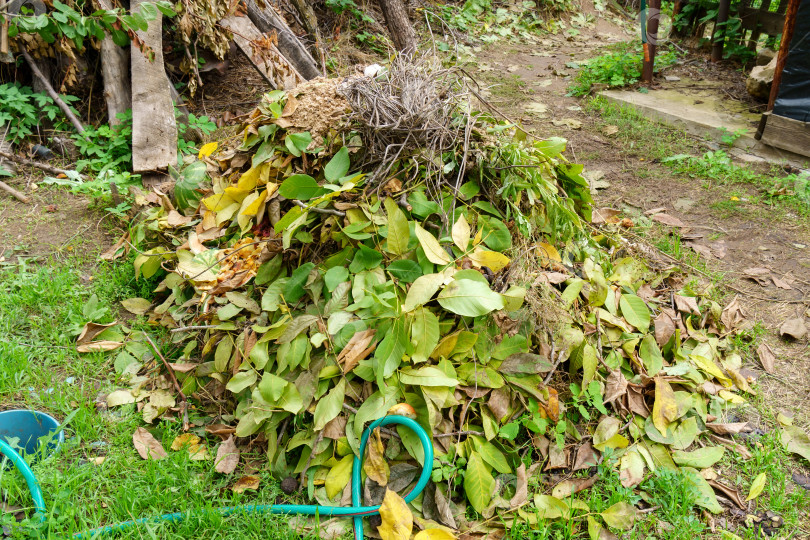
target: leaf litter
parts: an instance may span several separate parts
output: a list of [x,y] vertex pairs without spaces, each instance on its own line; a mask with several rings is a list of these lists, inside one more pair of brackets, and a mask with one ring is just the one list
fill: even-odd
[[[702,494],[697,504],[712,513],[722,512],[712,484],[702,477],[728,451],[743,453],[744,446],[718,437],[743,433],[748,424],[721,422],[752,391],[732,336],[745,317],[739,308],[726,309],[691,288],[678,268],[653,269],[624,244],[614,210],[594,211],[584,167],[566,161],[564,138],[530,139],[523,130],[475,110],[480,96],[464,80],[445,73],[406,86],[395,65],[375,79],[329,80],[266,94],[237,139],[223,141],[177,172],[173,196],[140,196],[141,207],[129,238],[139,251],[135,261],[137,275],[160,279],[153,298],[125,300],[124,307],[171,331],[164,348],[177,351],[165,365],[156,362],[143,334],[121,328],[114,366],[130,387],[109,394],[107,406],[134,404],[143,409],[145,422],[181,416],[171,379],[195,402],[198,421],[171,446],[195,459],[208,459],[206,435],[221,439],[211,467],[223,474],[233,474],[245,449],[263,448],[269,470],[278,479],[302,478],[308,497],[320,504],[341,505],[365,425],[387,414],[409,414],[432,436],[436,460],[420,507],[407,506],[396,491],[413,484],[423,460],[417,437],[403,428],[372,435],[364,463],[366,497],[382,503],[381,538],[409,538],[416,523],[419,538],[454,538],[466,532],[499,534],[516,521],[565,520],[593,537],[631,528],[642,508],[623,501],[594,513],[581,495],[596,481],[592,468],[609,457],[624,486],[640,490],[645,476],[659,469],[680,469]],[[390,126],[375,126],[372,142],[367,122],[381,106],[412,113],[411,123],[426,126],[417,143]],[[142,458],[165,458],[166,452],[144,427],[132,436]],[[785,448],[810,459],[808,436],[793,426],[782,428]],[[234,482],[232,490],[258,489],[259,477],[247,475]],[[306,109],[323,106],[323,96],[340,96],[324,114]],[[657,212],[651,219],[682,228],[676,218]],[[109,330],[87,327],[84,345]],[[772,351],[759,350],[763,368],[772,369]],[[380,91],[380,101],[360,100],[369,87]],[[318,118],[317,134],[306,131],[308,118]],[[754,498],[765,481],[757,479],[748,496]],[[570,478],[573,471],[590,472],[583,478]]]

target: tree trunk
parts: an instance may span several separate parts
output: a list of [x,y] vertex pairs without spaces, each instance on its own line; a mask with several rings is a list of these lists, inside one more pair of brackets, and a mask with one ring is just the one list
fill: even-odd
[[270,5],[265,8],[260,8],[254,0],[247,0],[248,17],[258,29],[264,33],[275,31],[277,35],[277,47],[281,53],[295,68],[301,76],[308,80],[321,76],[317,63],[306,48],[290,29],[286,23]]
[[[109,125],[113,126],[122,123],[116,116],[131,108],[132,100],[129,68],[129,51],[115,44],[110,36],[106,35],[101,44],[101,58],[104,87],[104,95],[107,107]],[[110,0],[97,0],[98,6],[102,9],[108,10],[113,8]]]
[[292,0],[292,3],[301,18],[302,23],[308,35],[315,43],[314,54],[322,56],[323,55],[321,47],[323,41],[319,30],[318,21],[313,9],[308,0]]
[[[165,171],[169,165],[177,165],[177,130],[173,106],[163,60],[162,33],[162,17],[159,13],[157,18],[149,22],[147,32],[137,31],[139,37],[151,50],[153,57],[151,61],[135,44],[131,44],[132,116],[133,114],[132,142],[133,171],[142,174],[145,186],[155,185],[161,182],[160,175],[153,174],[159,171]],[[131,11],[136,12],[142,0],[131,0]]]
[[409,18],[404,4],[402,0],[378,0],[394,44],[397,50],[404,52],[413,52],[416,48],[417,42],[415,32]]

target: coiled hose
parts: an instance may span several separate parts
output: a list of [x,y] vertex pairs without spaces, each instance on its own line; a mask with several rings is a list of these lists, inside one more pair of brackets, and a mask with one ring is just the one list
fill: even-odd
[[[243,505],[217,508],[211,511],[224,516],[240,513],[257,513],[315,515],[327,517],[340,516],[354,518],[355,540],[364,540],[362,517],[379,514],[379,506],[360,506],[360,499],[362,491],[361,474],[362,465],[361,460],[370,434],[378,427],[394,424],[402,425],[413,431],[419,438],[423,452],[423,469],[416,485],[404,498],[405,502],[410,502],[419,495],[428,483],[432,469],[433,455],[433,446],[426,431],[415,421],[407,417],[396,415],[390,415],[375,421],[363,432],[359,448],[359,455],[354,455],[351,484],[352,507],[339,507],[312,505]],[[0,453],[5,454],[25,478],[34,503],[34,507],[40,520],[44,520],[47,513],[41,489],[34,473],[22,457],[4,441],[0,440]],[[139,524],[161,522],[179,522],[189,517],[209,512],[196,513],[191,511],[164,514],[157,516],[137,519],[85,531],[74,535],[73,539],[87,539],[126,530]]]

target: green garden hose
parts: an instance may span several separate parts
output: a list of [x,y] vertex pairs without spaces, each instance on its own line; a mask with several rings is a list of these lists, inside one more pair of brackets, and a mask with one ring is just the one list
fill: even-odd
[[[420,494],[427,484],[431,475],[433,458],[433,446],[426,431],[415,421],[407,417],[392,414],[370,424],[362,436],[359,448],[359,455],[354,455],[351,485],[352,493],[352,507],[338,507],[311,505],[246,505],[216,508],[212,511],[224,516],[240,513],[261,513],[311,515],[330,517],[336,516],[353,517],[356,540],[363,540],[363,517],[379,514],[379,506],[360,506],[360,499],[362,491],[361,474],[362,465],[361,461],[370,433],[378,427],[394,424],[400,424],[412,430],[419,438],[423,452],[423,469],[416,485],[403,499],[408,503]],[[26,480],[34,502],[34,507],[40,520],[44,520],[47,512],[39,483],[28,465],[14,449],[0,439],[0,453],[7,455]],[[74,535],[73,539],[87,539],[122,531],[139,524],[159,522],[178,522],[195,515],[200,515],[192,511],[165,514],[158,516],[133,520],[89,530]]]

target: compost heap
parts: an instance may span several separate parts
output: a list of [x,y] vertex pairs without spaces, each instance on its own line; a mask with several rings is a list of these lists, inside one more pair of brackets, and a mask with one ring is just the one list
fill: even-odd
[[[722,511],[710,485],[697,471],[711,467],[727,450],[745,453],[742,446],[715,434],[736,434],[746,425],[720,423],[728,407],[752,391],[728,336],[743,318],[736,301],[726,308],[698,295],[672,267],[651,269],[615,234],[618,224],[591,225],[590,195],[580,166],[566,162],[563,139],[533,140],[513,125],[474,111],[475,90],[451,70],[435,70],[417,84],[404,83],[396,65],[376,78],[312,81],[291,92],[270,91],[251,115],[237,139],[204,146],[198,159],[177,173],[173,197],[152,193],[137,198],[144,206],[131,233],[139,276],[160,280],[153,299],[129,299],[125,307],[172,331],[163,343],[174,375],[192,402],[193,457],[211,459],[197,436],[222,436],[221,448],[266,448],[267,467],[280,479],[295,477],[307,499],[330,505],[348,501],[351,461],[364,426],[392,411],[413,415],[433,438],[436,455],[431,484],[411,507],[416,528],[485,534],[521,520],[564,519],[597,537],[602,526],[627,530],[644,504],[643,480],[654,471],[680,469],[699,492],[698,504],[713,513]],[[146,422],[190,414],[151,349],[134,331],[115,361],[130,387],[110,394],[109,405],[137,402]],[[365,504],[380,504],[388,487],[401,491],[416,479],[422,454],[417,439],[407,428],[374,435],[364,462]],[[638,507],[622,501],[593,514],[577,493],[593,485],[598,462],[617,469],[624,487],[638,486],[642,497]],[[216,469],[231,474],[237,463],[232,464]]]

